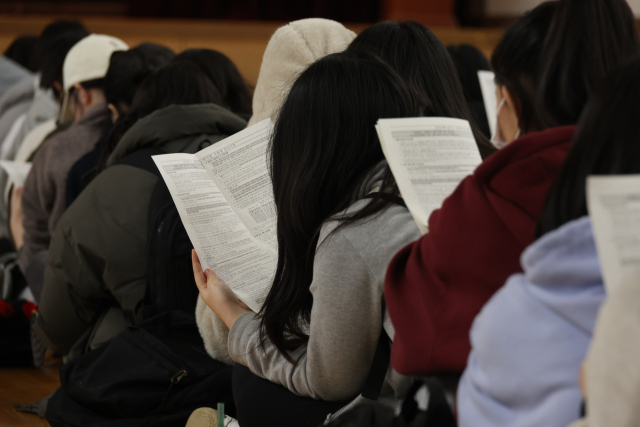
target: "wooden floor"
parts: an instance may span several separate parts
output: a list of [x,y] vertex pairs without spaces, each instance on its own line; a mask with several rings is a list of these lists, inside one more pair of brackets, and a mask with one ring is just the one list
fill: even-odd
[[0,369],[0,427],[34,426],[49,426],[48,422],[35,415],[16,412],[14,408],[20,405],[35,402],[49,395],[59,387],[59,366],[54,367],[9,369],[5,368]]

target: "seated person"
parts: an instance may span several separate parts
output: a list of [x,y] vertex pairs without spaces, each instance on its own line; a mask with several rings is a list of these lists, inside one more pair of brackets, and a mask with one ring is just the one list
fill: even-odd
[[[586,188],[588,176],[640,174],[640,125],[637,120],[636,100],[640,93],[640,56],[608,76],[590,99],[578,124],[570,152],[550,191],[538,223],[536,240],[522,255],[523,273],[512,276],[484,307],[475,320],[471,331],[472,351],[459,388],[457,405],[459,426],[536,426],[565,427],[580,417],[582,398],[578,379],[581,365],[587,353],[600,307],[605,298],[605,289],[587,206]],[[638,390],[638,375],[633,379],[623,377],[638,372],[637,358],[621,366],[620,361],[627,358],[626,352],[621,350],[620,343],[633,341],[636,350],[638,332],[621,326],[633,324],[638,311],[636,306],[613,328],[599,333],[595,359],[590,357],[587,366],[594,383],[588,382],[587,413],[598,426],[625,426],[624,417],[637,412],[637,401],[630,401],[629,386]],[[613,305],[622,308],[627,306],[616,296]],[[627,292],[631,301],[638,301],[637,292]],[[637,418],[630,417],[626,425],[637,425]],[[638,289],[637,278],[633,277],[633,286]]]
[[78,42],[69,52],[64,60],[63,73],[65,96],[61,115],[64,121],[73,120],[73,124],[67,129],[48,140],[38,151],[33,160],[33,165],[25,183],[22,198],[24,237],[23,247],[19,248],[18,263],[37,302],[41,292],[45,260],[51,237],[59,219],[65,208],[65,196],[66,178],[72,165],[81,157],[92,149],[95,143],[110,124],[110,114],[105,101],[102,86],[111,55],[115,51],[129,48],[122,42],[112,37],[101,35],[91,35]]
[[63,355],[73,357],[96,347],[111,339],[139,317],[138,311],[146,291],[149,203],[159,178],[148,170],[125,163],[127,157],[146,148],[155,147],[167,153],[185,152],[194,153],[203,148],[243,129],[246,122],[220,106],[221,97],[204,73],[191,64],[172,63],[160,68],[146,78],[137,91],[129,111],[117,120],[106,144],[109,154],[105,169],[93,180],[61,217],[51,240],[38,316],[32,331],[50,348]]
[[[590,6],[568,0],[543,3],[521,18],[507,31],[492,55],[499,104],[497,140],[503,147],[488,158],[445,199],[440,210],[433,211],[428,222],[429,232],[400,251],[389,265],[385,281],[387,305],[397,336],[392,351],[392,366],[404,375],[430,375],[443,372],[462,372],[466,366],[470,350],[469,332],[473,321],[483,306],[511,275],[522,271],[520,257],[526,247],[534,242],[536,225],[548,191],[566,158],[577,122],[587,101],[587,96],[609,71],[634,55],[640,45],[633,15],[625,1],[589,0]],[[586,96],[568,96],[558,103],[558,94],[566,91]],[[605,18],[594,15],[600,9],[609,11]],[[597,39],[587,36],[595,31],[602,36]],[[611,6],[595,6],[601,2]]]
[[[229,354],[237,363],[234,367],[234,395],[239,423],[244,427],[263,425],[317,425],[359,395],[364,385],[379,339],[386,343],[393,338],[393,330],[386,315],[382,283],[386,266],[394,252],[421,234],[408,210],[397,201],[398,188],[384,157],[374,126],[379,117],[411,117],[421,113],[403,79],[383,62],[368,54],[336,53],[320,59],[307,68],[294,83],[278,115],[269,153],[271,176],[277,213],[278,261],[274,280],[261,312],[251,312],[211,270],[203,271],[198,259],[194,254],[194,274],[203,300],[225,323],[230,330],[228,341]],[[381,401],[397,405],[412,381],[389,370],[380,397]]]
[[[109,67],[105,77],[103,87],[107,106],[111,113],[112,122],[116,122],[119,117],[127,113],[130,108],[136,91],[144,79],[155,70],[169,62],[175,56],[168,48],[150,43],[145,43],[126,51],[117,51],[112,54]],[[112,127],[108,127],[95,145],[94,149],[85,155],[74,164],[68,175],[65,196],[67,208],[74,201],[87,184],[99,171],[105,167],[106,159],[106,144]],[[103,157],[103,162],[99,165],[100,158]]]

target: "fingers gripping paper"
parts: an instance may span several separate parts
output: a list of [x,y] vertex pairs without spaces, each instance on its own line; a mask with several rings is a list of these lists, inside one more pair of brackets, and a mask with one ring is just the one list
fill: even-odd
[[276,212],[271,183],[267,165],[267,149],[273,126],[271,120],[267,119],[205,149],[195,154],[168,154],[153,157],[171,193],[186,230],[204,268],[210,268],[255,312],[259,311],[268,293],[277,262]]

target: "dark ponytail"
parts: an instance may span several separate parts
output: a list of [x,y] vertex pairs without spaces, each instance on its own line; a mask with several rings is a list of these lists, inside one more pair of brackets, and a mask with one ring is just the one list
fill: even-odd
[[542,125],[535,109],[535,96],[538,80],[538,70],[542,57],[543,45],[559,2],[555,1],[549,1],[541,4],[516,21],[507,31],[492,54],[491,65],[495,75],[495,81],[497,85],[505,87],[515,101],[521,130],[524,134],[542,129]]
[[174,57],[174,53],[166,47],[149,43],[145,43],[126,51],[118,51],[113,53],[110,60],[110,65],[104,80],[104,89],[106,101],[115,106],[120,115],[126,113],[132,102],[137,89],[145,78],[154,71],[167,63]]
[[586,180],[589,175],[607,175],[636,174],[640,173],[640,105],[637,101],[640,97],[640,56],[636,56],[633,60],[609,75],[589,100],[579,121],[570,152],[549,192],[541,215],[538,221],[536,236],[539,237],[560,227],[568,222],[579,218],[588,214],[586,199]]
[[543,49],[544,54],[539,73],[540,77],[537,93],[537,105],[543,128],[575,124],[594,89],[610,71],[640,51],[640,43],[633,13],[625,0],[561,0],[553,19]]

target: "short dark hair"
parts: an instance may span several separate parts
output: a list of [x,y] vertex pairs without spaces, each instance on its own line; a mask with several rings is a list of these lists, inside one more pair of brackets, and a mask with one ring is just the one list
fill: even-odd
[[183,62],[174,62],[161,67],[152,73],[142,82],[133,99],[130,110],[118,119],[111,131],[104,148],[99,165],[100,170],[106,167],[107,160],[124,134],[140,119],[145,117],[155,111],[173,105],[185,105],[211,103],[220,105],[221,97],[217,89],[204,73],[200,69],[189,63]]
[[38,37],[32,36],[21,36],[14,40],[4,53],[4,56],[12,60],[26,69],[32,72],[39,71],[36,67],[35,54],[36,46],[38,41]]
[[543,211],[538,221],[536,236],[539,237],[558,228],[568,222],[588,214],[586,199],[586,180],[589,175],[640,174],[640,105],[638,101],[640,95],[640,55],[635,58],[609,75],[588,102],[579,121],[570,152],[547,196]]
[[208,49],[189,49],[176,56],[175,60],[189,62],[201,69],[210,79],[218,89],[222,97],[223,102],[223,106],[236,114],[246,119],[250,118],[252,114],[252,94],[242,76],[233,62],[225,55],[217,51]]
[[390,65],[405,81],[418,99],[422,107],[422,115],[429,116],[454,117],[468,120],[471,124],[476,141],[484,158],[494,152],[495,148],[477,126],[467,106],[460,81],[457,75],[455,66],[447,50],[440,40],[426,26],[414,21],[404,22],[383,22],[376,24],[360,33],[347,48],[347,52],[365,51],[377,56]]
[[71,39],[79,40],[90,34],[81,22],[76,21],[56,20],[44,28],[38,39],[35,49],[35,61],[34,65],[35,69],[41,71],[48,66],[52,56],[50,51],[55,50],[60,41],[68,38]]
[[121,114],[120,107],[122,106],[130,107],[136,92],[143,80],[150,74],[157,69],[167,64],[175,55],[171,50],[163,46],[149,43],[144,43],[134,48],[124,51],[116,51],[111,55],[109,68],[104,79],[104,89],[106,101],[115,106]]
[[[56,39],[56,43],[52,44],[47,51],[42,54],[42,64],[40,82],[40,87],[45,89],[52,88],[55,81],[63,85],[63,65],[67,54],[75,44],[85,37],[78,34],[71,34]],[[56,94],[58,97],[60,94]]]

